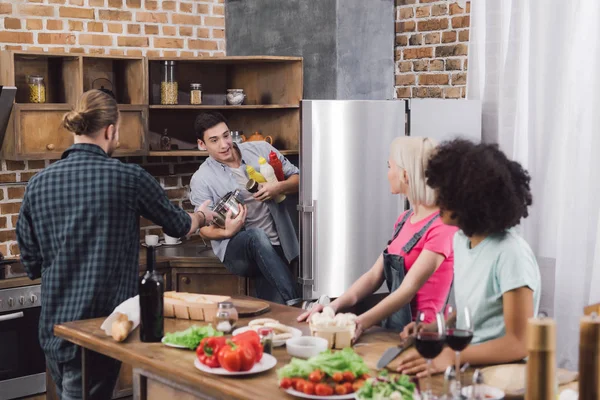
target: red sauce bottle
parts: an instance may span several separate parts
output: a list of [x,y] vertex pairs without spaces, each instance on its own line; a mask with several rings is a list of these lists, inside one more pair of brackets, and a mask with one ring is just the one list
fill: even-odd
[[278,181],[284,181],[285,179],[283,168],[282,164],[277,155],[275,152],[271,151],[269,155],[269,159],[268,163],[272,166],[275,172],[276,178],[277,176]]

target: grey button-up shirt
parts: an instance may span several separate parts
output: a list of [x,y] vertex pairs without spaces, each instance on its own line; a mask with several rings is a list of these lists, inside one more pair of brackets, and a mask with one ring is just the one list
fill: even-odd
[[[213,205],[228,192],[236,190],[239,186],[233,174],[227,166],[209,157],[199,168],[193,176],[190,185],[190,201],[197,209],[205,200],[211,200]],[[270,199],[267,204],[274,221],[284,254],[289,263],[299,255],[299,243],[289,214],[285,206],[285,201],[278,204]],[[299,169],[286,159],[281,153],[268,143],[263,141],[241,143],[238,147],[242,156],[242,163],[252,166],[258,171],[260,170],[258,160],[261,156],[268,160],[270,151],[274,151],[282,162],[285,178],[295,174],[299,174]],[[214,252],[222,262],[224,259],[229,239],[211,241]]]

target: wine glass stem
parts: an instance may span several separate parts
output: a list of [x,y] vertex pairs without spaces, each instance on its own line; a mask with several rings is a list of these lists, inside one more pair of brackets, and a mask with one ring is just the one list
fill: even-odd
[[428,400],[432,399],[431,377],[431,369],[432,361],[431,359],[427,359],[427,374],[426,393],[427,393],[426,398]]
[[456,384],[455,389],[457,392],[457,396],[460,396],[460,392],[462,385],[460,367],[461,363],[460,362],[460,351],[455,351],[455,364]]

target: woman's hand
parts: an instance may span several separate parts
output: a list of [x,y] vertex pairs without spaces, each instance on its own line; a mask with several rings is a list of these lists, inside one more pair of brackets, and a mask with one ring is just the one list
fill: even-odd
[[[427,376],[427,361],[415,350],[402,359],[397,369],[398,372],[410,375],[415,375],[419,378]],[[449,348],[445,348],[439,356],[432,360],[430,372],[432,374],[443,373],[448,366],[454,365],[454,354]]]
[[355,322],[356,323],[355,332],[354,336],[352,340],[353,343],[356,343],[364,331],[365,330],[362,322],[360,318],[361,317],[358,317]]
[[415,322],[411,322],[405,326],[403,330],[400,334],[400,338],[404,340],[410,336],[413,336],[416,332],[416,324]]

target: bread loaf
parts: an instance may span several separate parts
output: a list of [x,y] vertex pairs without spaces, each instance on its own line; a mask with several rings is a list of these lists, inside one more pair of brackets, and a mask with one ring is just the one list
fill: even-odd
[[117,313],[117,318],[112,324],[111,330],[111,334],[114,340],[121,342],[121,341],[125,340],[131,331],[133,326],[133,322],[128,320],[127,315],[121,313]]

